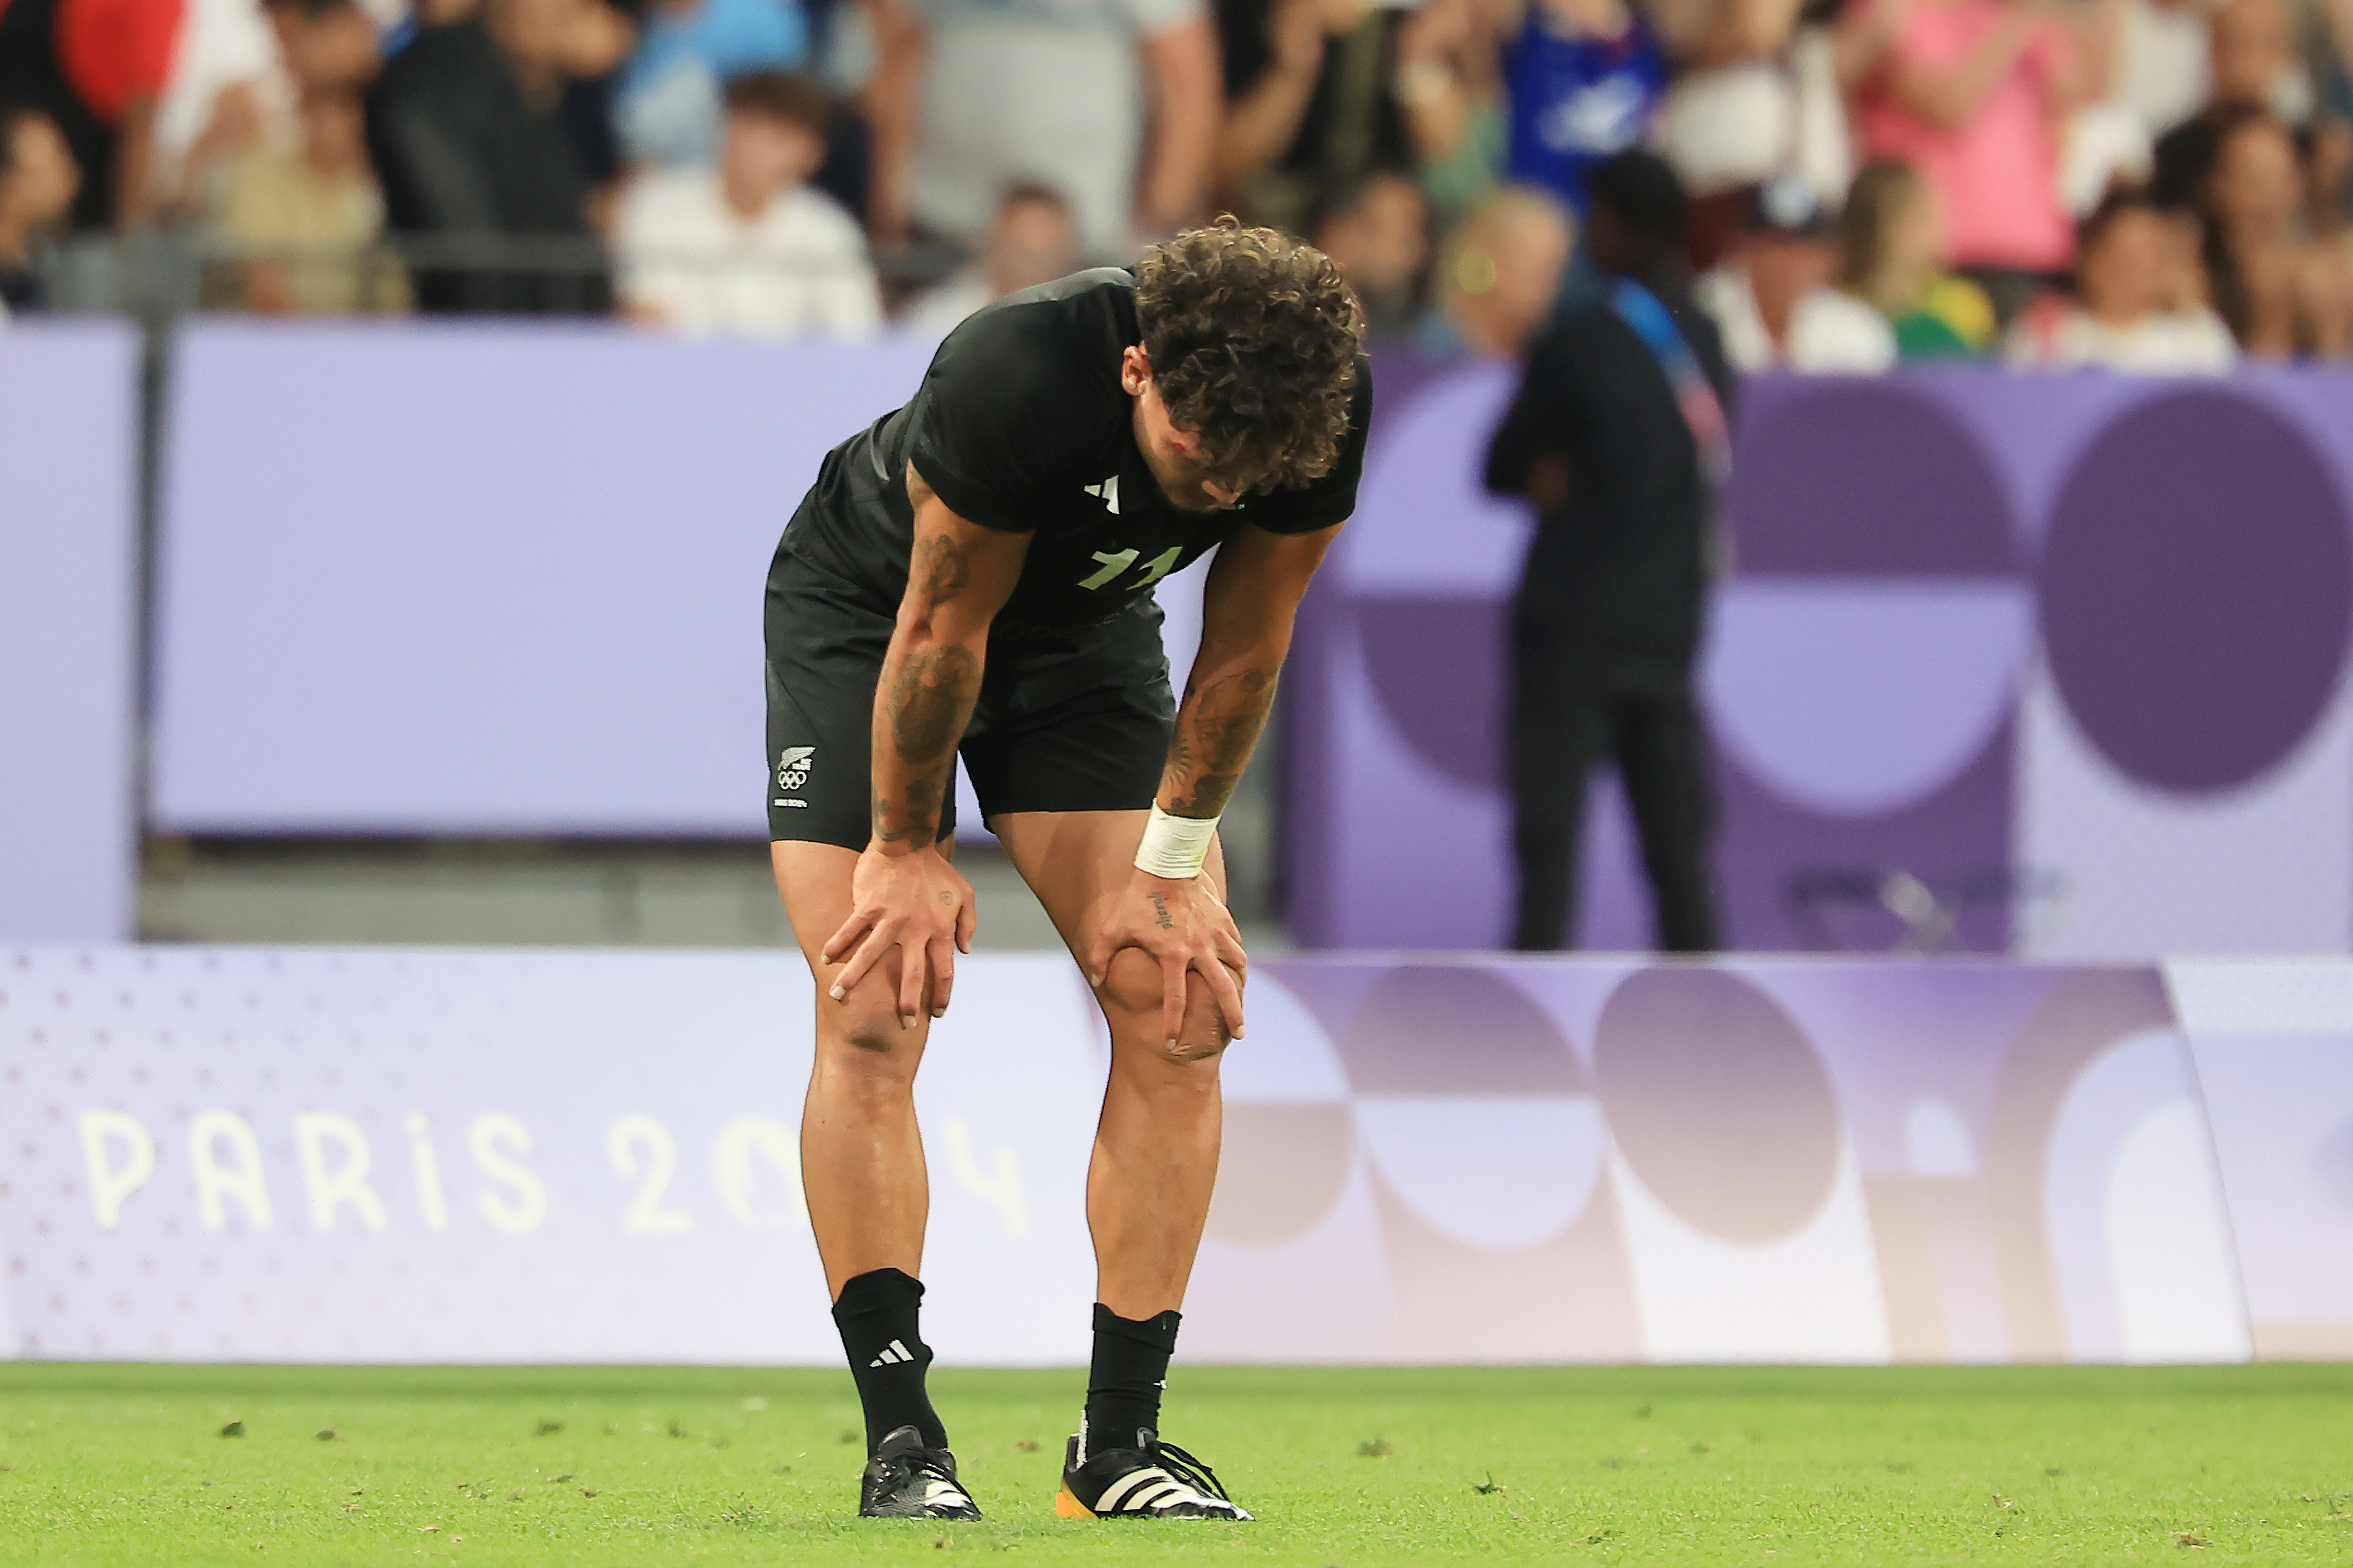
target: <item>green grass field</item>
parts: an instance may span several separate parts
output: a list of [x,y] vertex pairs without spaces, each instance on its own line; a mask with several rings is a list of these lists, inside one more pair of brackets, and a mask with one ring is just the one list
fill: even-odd
[[943,1550],[1021,1563],[1224,1562],[1320,1564],[1466,1562],[1715,1563],[2217,1561],[2287,1563],[2353,1562],[2353,1367],[2269,1366],[2203,1369],[1537,1369],[1365,1371],[1179,1369],[1171,1400],[1170,1436],[1211,1460],[1261,1522],[1246,1526],[1060,1522],[1050,1505],[1082,1378],[1075,1373],[946,1373],[934,1381],[967,1479],[992,1518],[973,1526],[854,1521],[855,1417],[847,1374],[725,1369],[289,1369],[0,1363],[0,1560],[97,1563],[408,1563],[609,1564],[935,1562]]

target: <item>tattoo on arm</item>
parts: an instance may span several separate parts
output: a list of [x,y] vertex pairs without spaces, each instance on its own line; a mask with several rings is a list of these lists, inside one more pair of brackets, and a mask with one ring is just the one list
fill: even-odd
[[961,548],[954,537],[942,533],[919,537],[914,547],[912,575],[919,584],[919,592],[933,605],[944,605],[955,598],[969,583],[971,573]]
[[879,768],[873,801],[874,833],[878,841],[927,843],[936,837],[956,743],[977,694],[981,666],[973,650],[957,643],[910,651],[891,673],[880,709],[878,729],[886,727],[897,759],[907,765],[903,789],[895,795],[886,790]]
[[1188,690],[1177,717],[1162,787],[1173,797],[1169,809],[1174,815],[1199,818],[1218,816],[1222,812],[1249,760],[1274,699],[1280,665],[1234,670]]

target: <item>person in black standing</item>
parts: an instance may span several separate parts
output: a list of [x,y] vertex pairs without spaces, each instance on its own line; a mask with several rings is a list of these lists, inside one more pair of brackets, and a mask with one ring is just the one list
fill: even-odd
[[372,162],[383,185],[388,225],[395,232],[460,246],[496,246],[502,237],[519,257],[519,265],[502,266],[501,253],[438,258],[416,272],[418,308],[436,313],[605,314],[611,305],[610,278],[600,266],[589,220],[591,188],[563,122],[565,12],[551,0],[486,0],[479,16],[419,28],[412,41],[387,61],[367,100],[367,135]]
[[1510,752],[1519,884],[1514,945],[1523,951],[1554,951],[1568,943],[1577,910],[1576,872],[1589,770],[1605,761],[1616,763],[1634,814],[1662,950],[1702,952],[1719,944],[1709,857],[1713,808],[1706,749],[1692,687],[1710,554],[1715,485],[1725,460],[1731,384],[1716,328],[1691,300],[1681,249],[1687,198],[1669,166],[1650,153],[1629,152],[1591,171],[1588,248],[1601,275],[1599,289],[1571,303],[1532,345],[1519,391],[1489,447],[1486,488],[1532,501],[1538,519],[1513,612]]

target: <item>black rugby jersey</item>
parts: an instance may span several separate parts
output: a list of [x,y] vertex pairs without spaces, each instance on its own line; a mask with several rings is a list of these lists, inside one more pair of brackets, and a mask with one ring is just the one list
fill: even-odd
[[954,512],[983,527],[1033,535],[1018,584],[998,618],[1000,626],[1052,627],[1099,620],[1131,604],[1246,525],[1285,535],[1310,532],[1344,521],[1354,510],[1372,402],[1369,364],[1360,353],[1348,433],[1333,470],[1303,488],[1252,494],[1225,510],[1191,513],[1170,504],[1153,478],[1133,435],[1133,399],[1120,385],[1122,351],[1140,342],[1131,273],[1100,268],[1012,295],[962,322],[940,346],[913,400],[833,449],[779,549],[847,583],[877,611],[894,615],[905,589],[913,542],[913,510],[903,482],[909,461]]

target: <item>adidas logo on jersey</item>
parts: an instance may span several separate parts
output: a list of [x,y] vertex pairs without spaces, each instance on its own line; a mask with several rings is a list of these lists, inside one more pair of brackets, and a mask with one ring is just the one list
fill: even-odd
[[912,1362],[914,1358],[901,1340],[894,1339],[877,1358],[870,1363],[870,1369]]
[[1111,516],[1120,515],[1119,493],[1119,477],[1115,474],[1101,483],[1084,486],[1085,492],[1101,500]]

